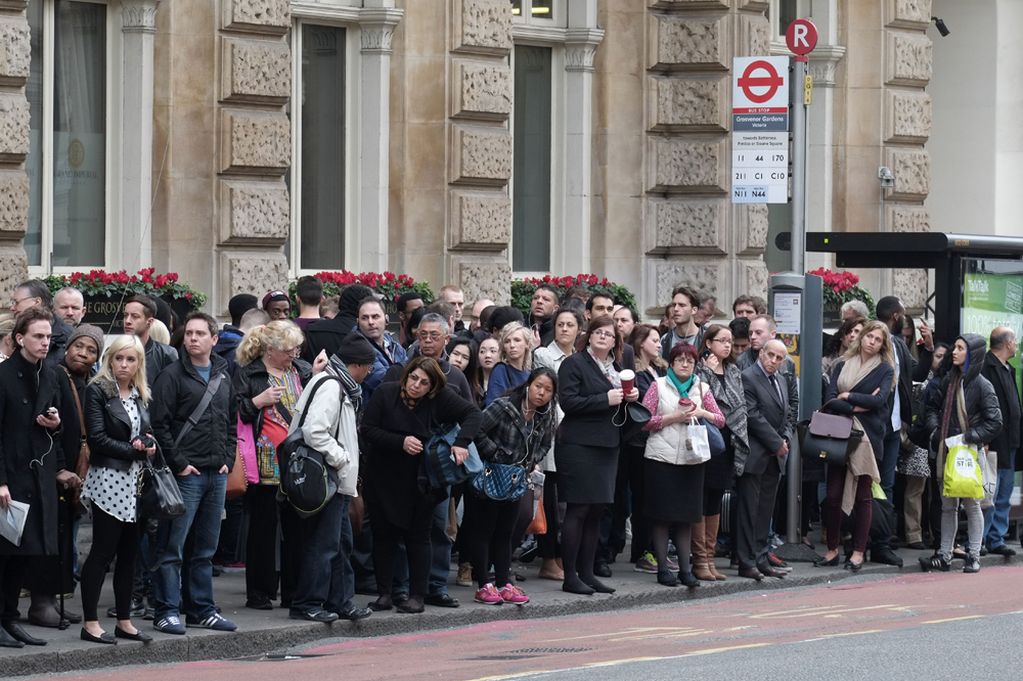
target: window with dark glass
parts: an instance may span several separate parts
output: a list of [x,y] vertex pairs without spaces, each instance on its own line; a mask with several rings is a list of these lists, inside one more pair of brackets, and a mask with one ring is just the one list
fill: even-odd
[[514,121],[513,223],[512,266],[515,271],[547,271],[550,265],[551,219],[551,131],[552,109],[552,48],[516,46],[514,56]]

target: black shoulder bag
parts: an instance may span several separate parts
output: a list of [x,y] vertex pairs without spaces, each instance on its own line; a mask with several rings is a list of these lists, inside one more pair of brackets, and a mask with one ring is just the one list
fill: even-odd
[[[312,387],[298,424],[295,428],[279,446],[277,451],[280,468],[280,490],[300,517],[307,518],[319,513],[338,491],[339,485],[337,470],[326,464],[324,455],[306,444],[302,435],[302,428],[307,415],[312,407],[315,394],[321,385],[331,380],[341,383],[338,378],[329,375]],[[341,400],[345,399],[343,390]]]

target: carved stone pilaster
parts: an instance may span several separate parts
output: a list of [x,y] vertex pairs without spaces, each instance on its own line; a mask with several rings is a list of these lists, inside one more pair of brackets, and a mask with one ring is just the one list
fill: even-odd
[[822,46],[810,54],[808,69],[813,81],[814,87],[831,88],[835,87],[835,77],[837,65],[845,55],[846,49],[840,46]]
[[121,7],[122,33],[148,33],[152,34],[156,32],[156,19],[159,0],[124,0]]
[[569,29],[566,35],[565,70],[571,72],[579,71],[584,72],[593,72],[596,49],[603,39],[604,33],[603,29],[587,28],[583,29]]

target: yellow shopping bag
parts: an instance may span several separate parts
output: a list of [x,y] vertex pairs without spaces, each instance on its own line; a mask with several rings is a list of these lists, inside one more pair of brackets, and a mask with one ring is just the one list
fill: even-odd
[[947,497],[980,499],[984,498],[984,490],[978,450],[975,446],[964,442],[962,434],[946,439],[947,450],[944,468],[943,485],[943,496]]

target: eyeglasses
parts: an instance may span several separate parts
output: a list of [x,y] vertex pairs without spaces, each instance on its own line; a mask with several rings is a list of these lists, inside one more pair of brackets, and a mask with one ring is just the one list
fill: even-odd
[[417,378],[413,376],[410,376],[406,379],[408,384],[415,385],[430,385],[432,381],[428,378]]
[[591,333],[590,335],[596,337],[615,338],[616,334],[612,332],[598,330]]
[[35,296],[27,296],[19,299],[11,298],[11,305],[14,306],[20,305],[20,303],[29,300],[34,299],[39,297]]
[[417,334],[420,339],[425,340],[439,340],[444,337],[442,333],[436,332],[428,332],[422,331]]
[[712,342],[719,343],[726,345],[732,345],[733,341],[730,339],[720,339],[714,338],[716,339],[712,339]]
[[687,356],[679,356],[674,360],[673,364],[683,364],[681,365],[690,364],[695,364],[695,359],[691,357]]
[[281,348],[275,348],[276,351],[294,357],[298,357],[300,353],[301,347],[297,346],[289,349]]

